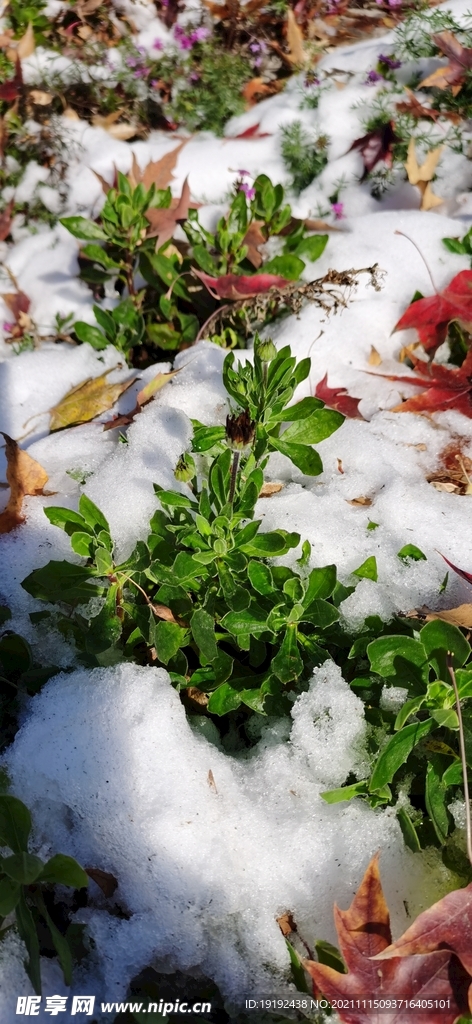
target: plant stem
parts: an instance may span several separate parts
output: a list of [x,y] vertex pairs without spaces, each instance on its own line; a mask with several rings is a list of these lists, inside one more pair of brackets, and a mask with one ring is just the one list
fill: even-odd
[[454,690],[459,727],[459,738],[463,776],[465,807],[466,830],[467,853],[469,861],[472,867],[472,828],[469,793],[467,770],[467,761],[465,747],[464,732],[460,700],[455,674],[452,663],[452,655],[450,651],[447,654],[447,667]]
[[229,502],[232,503],[234,498],[235,489],[238,469],[239,465],[240,453],[237,451],[233,451],[233,456],[231,472],[230,488],[229,495]]
[[424,263],[431,281],[434,292],[438,295],[438,291],[434,282],[433,276],[429,266],[423,254],[414,240],[407,235],[403,231],[396,230],[394,233],[401,236],[406,238],[416,249]]

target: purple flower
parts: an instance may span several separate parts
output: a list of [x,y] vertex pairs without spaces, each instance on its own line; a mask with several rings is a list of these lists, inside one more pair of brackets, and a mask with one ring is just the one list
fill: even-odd
[[334,214],[335,220],[339,220],[344,218],[344,204],[341,202],[336,202],[331,204],[332,213]]
[[158,38],[154,40],[153,44],[153,48],[158,50],[162,50],[163,48],[163,44],[162,40]]
[[246,182],[240,182],[238,190],[244,193],[249,201],[254,200],[256,192],[254,187],[249,186]]
[[192,71],[188,77],[189,82],[195,82],[199,80],[200,76],[196,71]]
[[402,62],[391,57],[386,55],[380,54],[378,60],[380,64],[382,64],[391,70],[399,69],[402,65]]
[[237,172],[241,177],[246,177],[244,176],[250,177],[251,175],[252,174],[248,171],[243,169],[238,169]]
[[8,333],[9,333],[13,330],[15,326],[15,322],[9,322],[5,321],[2,325],[4,331]]
[[304,88],[310,88],[314,86],[320,86],[320,80],[317,76],[312,73],[306,75],[304,82]]
[[190,38],[192,44],[196,43],[201,42],[208,38],[211,33],[209,29],[204,26],[200,26],[191,33]]
[[148,72],[149,69],[145,67],[140,67],[135,70],[133,74],[133,77],[138,78],[144,78],[147,76]]
[[368,74],[364,84],[371,85],[384,80],[383,76],[375,70],[371,70]]

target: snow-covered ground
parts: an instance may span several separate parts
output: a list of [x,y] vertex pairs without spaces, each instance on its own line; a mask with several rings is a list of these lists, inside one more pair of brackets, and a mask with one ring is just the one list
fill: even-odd
[[[275,918],[289,908],[307,940],[333,939],[332,904],[347,905],[373,852],[382,848],[381,869],[396,934],[406,925],[405,900],[412,916],[438,896],[448,879],[436,853],[414,855],[406,850],[393,809],[375,811],[359,801],[328,807],[318,795],[363,765],[363,707],[333,666],[318,670],[309,690],[293,707],[293,724],[267,723],[249,757],[228,757],[203,718],[190,724],[165,671],[126,665],[56,676],[25,708],[23,725],[3,759],[14,792],[32,808],[38,853],[60,850],[116,875],[120,883],[114,900],[127,916],[112,915],[96,890],[96,908],[79,913],[96,946],[74,977],[73,992],[123,1000],[130,979],[148,964],[164,971],[185,970],[214,978],[231,1007],[250,995],[273,995],[289,977],[286,947]],[[353,627],[375,612],[383,617],[421,605],[450,607],[469,600],[470,588],[455,577],[439,595],[446,568],[439,552],[471,572],[472,558],[468,549],[470,496],[436,490],[426,479],[439,467],[440,454],[454,440],[472,457],[471,421],[455,411],[428,418],[389,411],[416,390],[371,374],[399,373],[398,354],[415,336],[391,331],[417,290],[431,295],[431,281],[418,253],[398,231],[410,235],[427,260],[438,290],[469,262],[445,250],[441,238],[462,235],[472,222],[472,163],[447,149],[440,161],[435,191],[447,201],[433,212],[420,211],[419,190],[400,179],[380,201],[371,197],[368,182],[360,185],[361,157],[348,149],[361,133],[357,103],[369,104],[377,87],[365,86],[366,75],[393,43],[394,33],[327,53],[318,69],[337,69],[338,85],[323,91],[318,110],[301,109],[301,78],[293,78],[284,91],[230,122],[223,140],[206,133],[191,137],[179,156],[172,188],[176,196],[188,174],[193,198],[205,204],[200,219],[211,225],[221,210],[239,167],[285,183],[287,176],[281,157],[281,127],[295,120],[330,137],[329,162],[322,175],[291,204],[295,215],[317,217],[343,174],[347,182],[341,197],[345,214],[316,265],[307,264],[305,278],[379,263],[384,285],[379,293],[361,282],[347,309],[328,318],[312,305],[272,328],[276,346],[289,344],[298,359],[310,354],[312,371],[297,397],[311,393],[327,372],[330,387],[344,387],[358,399],[365,420],[349,420],[319,447],[325,472],[308,479],[282,456],[272,456],[266,475],[286,486],[257,509],[266,526],[293,529],[312,542],[312,565],[336,562],[342,581],[371,554],[378,560],[378,582],[362,580],[341,611]],[[17,356],[0,340],[0,430],[19,440],[47,471],[51,496],[26,499],[26,524],[0,539],[0,597],[13,611],[13,627],[29,639],[39,656],[65,668],[72,662],[66,641],[34,631],[28,616],[38,604],[21,589],[21,579],[52,558],[71,557],[68,538],[48,522],[42,510],[47,504],[76,506],[80,487],[73,477],[85,476],[84,490],[106,514],[121,556],[145,533],[155,503],[153,483],[173,486],[173,469],[190,436],[190,416],[208,423],[223,422],[227,412],[221,374],[224,352],[205,341],[176,357],[181,371],[129,427],[127,445],[119,444],[118,431],[103,432],[103,420],[133,407],[139,387],[167,364],[147,369],[111,412],[92,423],[49,435],[49,410],[75,385],[110,368],[112,381],[132,376],[116,352],[45,342],[38,350]],[[46,334],[58,312],[94,322],[91,293],[78,278],[78,242],[64,228],[41,225],[34,236],[19,224],[13,231],[14,245],[1,244],[1,257],[31,300],[30,314]],[[146,142],[117,142],[105,130],[64,118],[70,138],[66,214],[97,215],[104,194],[93,170],[111,180],[114,166],[127,173],[134,155],[142,168],[175,146],[176,139],[154,130]],[[13,1024],[17,995],[33,992],[22,965],[21,943],[11,932],[0,945],[0,1020]],[[166,32],[147,4],[127,2],[144,47]],[[20,187],[27,199],[36,189],[52,210],[58,198],[32,165]],[[44,961],[44,993],[66,992],[55,963]],[[425,552],[426,561],[404,563],[397,552],[410,542]],[[38,51],[22,63],[29,82],[47,55]],[[265,138],[234,138],[257,122]],[[460,0],[447,4],[457,17],[467,8]],[[372,345],[382,358],[379,366],[369,364]],[[371,504],[350,504],[361,496]],[[0,321],[11,319],[6,305]]]

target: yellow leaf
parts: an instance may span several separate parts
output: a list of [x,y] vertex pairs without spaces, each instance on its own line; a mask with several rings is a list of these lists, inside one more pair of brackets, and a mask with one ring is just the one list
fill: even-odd
[[35,52],[35,43],[33,27],[31,23],[29,23],[25,33],[18,42],[16,49],[17,56],[21,59],[23,59],[29,56]]
[[[442,204],[445,200],[433,193],[430,183],[428,182],[425,188],[421,189],[422,193],[422,198],[420,206],[420,210],[428,210]],[[419,183],[421,188],[421,183]]]
[[262,487],[259,493],[259,498],[269,498],[274,494],[279,492],[283,489],[284,485],[282,483],[274,482],[265,482]]
[[70,107],[66,107],[63,112],[63,116],[66,117],[70,119],[79,120],[79,116],[74,109]]
[[345,499],[347,503],[355,507],[370,507],[373,503],[372,497],[364,496],[360,496],[351,500]]
[[53,100],[53,96],[51,93],[40,90],[33,89],[29,94],[29,97],[33,104],[41,106],[46,106],[50,104]]
[[7,482],[10,487],[10,497],[6,508],[0,515],[0,534],[8,533],[23,522],[25,517],[21,515],[23,499],[25,495],[38,495],[43,493],[43,489],[48,479],[48,475],[41,465],[26,452],[20,449],[16,441],[11,438],[5,433],[1,432],[5,440],[5,446],[7,462]]
[[303,35],[299,26],[296,21],[295,15],[290,7],[287,12],[287,40],[289,47],[289,58],[292,63],[297,64],[304,64],[307,60],[308,55],[305,53]]
[[407,160],[405,164],[409,182],[415,186],[420,182],[430,182],[434,176],[437,164],[444,147],[440,146],[429,152],[421,166],[418,165],[415,146],[415,141],[412,136],[409,143]]
[[452,609],[435,612],[429,609],[424,607],[418,610],[417,614],[429,621],[440,620],[462,628],[472,629],[472,604],[469,603],[458,606]]
[[160,372],[147,384],[140,391],[137,396],[137,403],[139,406],[143,406],[153,399],[154,395],[170,381],[180,370],[176,370],[165,373]]
[[105,383],[110,370],[98,377],[88,379],[70,390],[58,404],[49,410],[51,416],[50,431],[53,432],[77,424],[88,422],[112,407],[123,392],[129,388],[136,378],[132,378],[124,382],[112,384]]
[[369,365],[379,366],[382,362],[382,358],[379,353],[372,345],[370,353],[368,360]]

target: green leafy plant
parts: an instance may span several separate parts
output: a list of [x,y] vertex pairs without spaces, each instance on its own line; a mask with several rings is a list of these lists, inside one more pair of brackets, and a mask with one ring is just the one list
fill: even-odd
[[[288,347],[277,353],[271,341],[256,343],[254,362],[235,368],[233,352],[226,357],[223,376],[225,387],[237,410],[228,416],[226,426],[205,426],[195,420],[192,450],[180,458],[175,475],[184,487],[177,492],[155,487],[160,506],[151,520],[151,532],[146,543],[139,541],[130,557],[119,566],[114,562],[112,542],[105,517],[85,495],[80,498],[78,512],[52,506],[44,511],[51,522],[68,532],[74,552],[88,560],[85,565],[53,561],[24,580],[23,587],[36,598],[68,606],[68,614],[61,619],[60,627],[74,636],[88,664],[107,664],[121,657],[147,659],[151,650],[156,661],[167,667],[178,690],[193,688],[206,695],[209,712],[220,716],[244,705],[253,711],[283,713],[290,709],[290,693],[306,686],[314,665],[326,660],[332,628],[339,618],[337,604],[351,591],[337,584],[335,565],[306,572],[303,567],[309,557],[310,546],[304,545],[300,572],[266,561],[286,554],[300,543],[299,534],[279,529],[261,534],[261,520],[255,520],[255,507],[263,482],[263,471],[270,451],[280,451],[305,473],[316,476],[323,466],[313,446],[339,427],[344,418],[313,397],[289,406],[296,387],[309,375],[310,359],[297,364]],[[83,608],[92,596],[102,598],[100,611]]]
[[[459,698],[464,704],[462,719],[467,765],[472,768],[472,680],[471,647],[459,628],[440,620],[432,620],[419,630],[403,625],[406,632],[356,640],[348,656],[355,661],[365,650],[371,672],[354,678],[350,684],[364,701],[366,718],[370,724],[373,767],[369,778],[323,794],[328,803],[363,795],[373,806],[397,802],[398,816],[407,844],[417,850],[433,841],[445,847],[451,831],[452,818],[448,809],[455,792],[463,786],[458,717],[454,687],[451,680],[450,659],[452,654]],[[390,710],[388,696],[390,687],[402,689],[392,691],[399,696],[401,706],[397,712]]]
[[[30,645],[21,635],[7,628],[0,631],[0,748],[11,741],[18,728],[17,718],[24,695],[34,695],[54,673],[58,671],[56,666],[39,666],[34,660]],[[0,605],[0,628],[10,621],[11,613],[7,607]],[[38,613],[33,613],[33,622],[38,620]],[[39,612],[39,619],[44,614]]]
[[291,176],[291,187],[297,195],[310,185],[313,180],[321,173],[328,161],[327,149],[329,140],[324,135],[312,140],[300,121],[295,121],[291,124],[282,128],[282,155],[285,165]]
[[29,852],[29,839],[32,825],[30,811],[19,799],[10,795],[0,795],[0,846],[9,848],[12,854],[0,857],[0,917],[3,921],[14,911],[18,931],[26,946],[28,957],[26,969],[36,993],[41,994],[40,952],[41,946],[40,934],[46,929],[59,960],[66,984],[71,985],[73,957],[67,935],[58,928],[51,915],[48,896],[53,885],[64,885],[78,890],[88,886],[88,875],[73,858],[62,854],[56,854],[46,862]]
[[189,131],[210,130],[220,137],[228,119],[243,112],[245,103],[242,93],[243,86],[252,76],[251,64],[246,57],[235,51],[229,52],[213,35],[207,41],[196,44],[191,50],[164,56],[158,64],[159,79],[170,93],[169,101],[163,101],[163,110],[170,120],[184,125]]
[[9,0],[6,12],[6,19],[7,23],[14,31],[15,38],[19,38],[25,34],[29,24],[31,24],[37,42],[45,43],[45,39],[44,32],[50,28],[50,20],[43,12],[47,5],[46,0],[30,0],[26,3],[21,0]]

